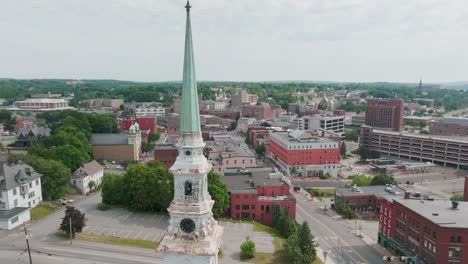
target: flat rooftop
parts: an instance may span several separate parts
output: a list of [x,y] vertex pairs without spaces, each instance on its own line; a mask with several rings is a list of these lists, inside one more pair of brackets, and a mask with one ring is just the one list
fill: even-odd
[[448,200],[436,200],[432,201],[424,200],[409,199],[397,198],[395,201],[401,204],[415,212],[425,218],[442,227],[463,228],[468,228],[468,202],[459,202],[458,209],[452,209],[452,202]]
[[468,137],[447,136],[431,135],[425,135],[409,133],[394,131],[375,129],[373,129],[373,132],[383,134],[399,136],[406,136],[415,138],[426,139],[430,139],[446,141],[455,142],[465,143],[468,142]]
[[249,168],[247,169],[227,169],[223,172],[226,174],[222,177],[222,181],[228,185],[229,192],[249,192],[256,191],[256,186],[280,186],[285,185],[281,178],[281,174],[273,169],[269,168]]
[[349,187],[344,187],[336,188],[336,196],[352,196],[373,195],[379,197],[384,198],[390,201],[395,198],[403,197],[405,191],[397,186],[390,187],[392,188],[392,193],[386,191],[387,186],[364,186],[355,188]]

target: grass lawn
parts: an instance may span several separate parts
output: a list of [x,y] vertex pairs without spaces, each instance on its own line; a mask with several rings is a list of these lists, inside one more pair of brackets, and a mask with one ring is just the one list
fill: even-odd
[[[159,243],[154,241],[141,240],[124,238],[112,237],[95,235],[85,234],[76,234],[75,239],[79,240],[90,241],[100,243],[111,244],[116,245],[129,246],[142,248],[155,249]],[[55,234],[60,237],[67,238],[66,232],[60,231]]]
[[[278,257],[273,253],[269,253],[257,252],[254,258],[247,261],[248,263],[263,264],[287,264],[290,262],[287,260],[285,260]],[[323,264],[323,262],[317,257],[315,261],[310,264]]]
[[50,214],[59,208],[61,207],[59,206],[52,206],[41,204],[38,205],[30,210],[30,215],[32,220],[38,220]]

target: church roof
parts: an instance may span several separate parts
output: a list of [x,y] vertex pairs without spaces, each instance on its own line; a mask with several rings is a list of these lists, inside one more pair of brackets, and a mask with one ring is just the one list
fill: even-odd
[[186,133],[200,132],[200,120],[198,96],[196,80],[193,48],[191,28],[190,7],[188,3],[187,13],[185,43],[185,50],[183,72],[183,82],[182,95],[181,108],[180,131],[181,133],[188,132]]

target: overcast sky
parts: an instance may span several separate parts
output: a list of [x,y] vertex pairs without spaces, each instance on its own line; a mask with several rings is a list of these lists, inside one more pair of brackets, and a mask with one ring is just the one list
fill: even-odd
[[[416,82],[422,77],[425,82],[435,82],[468,80],[468,1],[461,0],[192,0],[192,27],[198,80],[262,81],[273,80],[370,81]],[[0,0],[0,78],[57,78],[114,79],[140,81],[156,81],[181,80],[182,71],[185,18],[184,0]]]

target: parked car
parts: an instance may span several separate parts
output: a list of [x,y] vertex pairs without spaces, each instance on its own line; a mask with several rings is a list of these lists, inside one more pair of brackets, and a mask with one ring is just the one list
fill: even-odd
[[62,205],[66,205],[75,201],[67,198],[62,198],[64,199],[59,199],[54,201],[54,203]]

